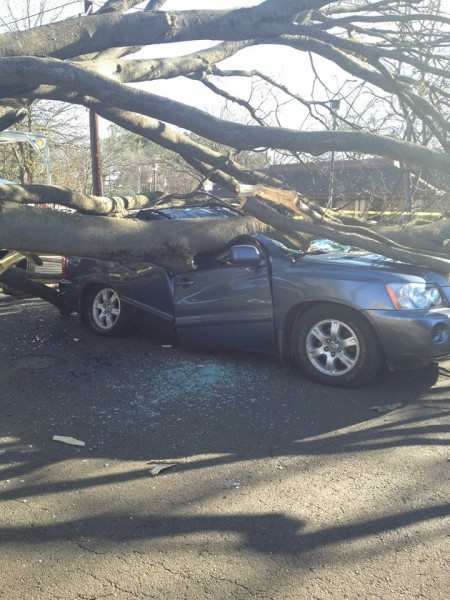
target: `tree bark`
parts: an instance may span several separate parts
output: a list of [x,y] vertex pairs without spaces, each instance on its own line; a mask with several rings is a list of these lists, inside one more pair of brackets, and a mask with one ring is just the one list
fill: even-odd
[[0,56],[19,56],[24,54],[23,48],[27,48],[30,54],[37,56],[51,56],[65,60],[85,54],[100,52],[114,46],[128,46],[169,43],[198,40],[235,41],[251,39],[255,37],[267,37],[288,32],[295,34],[296,28],[291,24],[293,15],[329,4],[329,0],[279,0],[275,3],[270,0],[266,0],[260,6],[230,10],[195,10],[179,12],[137,12],[124,15],[116,12],[92,15],[88,19],[81,17],[42,26],[32,29],[0,36]]
[[270,228],[251,217],[147,221],[64,213],[52,210],[38,209],[5,201],[0,208],[0,238],[4,247],[24,251],[32,251],[38,254],[51,253],[92,257],[113,260],[140,260],[156,263],[172,271],[178,271],[190,267],[195,254],[209,250],[219,249],[236,235],[268,232]]
[[119,84],[97,74],[93,74],[76,65],[53,60],[28,57],[0,59],[4,84],[16,85],[25,80],[33,84],[43,83],[57,86],[63,89],[83,89],[85,93],[107,105],[112,103],[118,108],[148,116],[181,127],[187,127],[196,134],[240,150],[251,150],[263,147],[283,149],[293,152],[304,152],[317,156],[330,151],[355,152],[380,155],[396,160],[403,160],[409,164],[443,170],[447,172],[450,168],[450,154],[445,153],[394,138],[367,132],[345,131],[321,131],[301,132],[290,129],[274,127],[264,127],[228,122],[225,128],[222,120],[194,107],[140,90],[125,88]]

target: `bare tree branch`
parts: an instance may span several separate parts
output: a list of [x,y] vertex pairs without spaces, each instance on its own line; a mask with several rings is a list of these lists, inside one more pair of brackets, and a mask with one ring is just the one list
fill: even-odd
[[433,150],[391,138],[368,133],[362,135],[355,132],[299,132],[287,129],[244,125],[230,122],[225,129],[221,120],[200,110],[175,101],[135,89],[123,89],[120,85],[98,75],[94,76],[88,72],[74,65],[50,59],[24,57],[0,59],[0,65],[3,71],[4,79],[12,84],[24,79],[32,81],[39,79],[50,84],[55,84],[67,90],[82,88],[90,95],[106,103],[113,101],[117,108],[136,112],[183,127],[187,125],[193,131],[200,135],[239,149],[255,149],[261,147],[275,147],[293,151],[309,152],[315,156],[333,150],[373,153],[396,159],[402,158],[410,163],[425,166],[433,166],[438,169],[448,169],[450,162],[450,156]]

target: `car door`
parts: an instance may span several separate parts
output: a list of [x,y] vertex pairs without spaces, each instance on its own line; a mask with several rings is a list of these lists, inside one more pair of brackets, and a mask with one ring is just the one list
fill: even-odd
[[140,330],[144,330],[160,340],[169,342],[174,340],[174,322],[171,280],[164,268],[152,264],[136,261],[110,263],[109,271],[109,280],[113,288],[117,291],[133,320],[138,326]]
[[[275,343],[272,296],[268,260],[255,246],[237,244],[228,248],[229,257],[224,253],[215,257],[214,264],[197,268],[177,275],[173,278],[175,325],[178,339],[183,343],[205,348],[231,348],[254,349],[265,351],[273,351]],[[245,261],[245,253],[233,258],[233,252],[244,249],[253,250],[253,261]]]

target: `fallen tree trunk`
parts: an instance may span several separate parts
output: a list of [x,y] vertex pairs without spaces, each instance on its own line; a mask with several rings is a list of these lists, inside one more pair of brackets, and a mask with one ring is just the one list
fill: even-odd
[[[50,253],[85,256],[101,259],[153,262],[175,273],[190,268],[197,253],[217,250],[238,235],[264,233],[300,248],[305,248],[311,238],[328,238],[342,244],[357,247],[401,261],[426,267],[450,274],[450,258],[443,243],[450,237],[450,219],[443,219],[432,224],[398,227],[368,227],[363,221],[349,225],[342,223],[333,211],[324,211],[310,207],[294,193],[264,186],[253,186],[242,195],[241,209],[248,215],[243,217],[146,221],[100,216],[106,213],[121,214],[127,207],[136,207],[157,201],[157,196],[150,199],[142,196],[127,198],[125,202],[110,198],[100,198],[69,192],[59,194],[58,189],[45,186],[0,186],[0,240],[3,248],[13,248],[21,252]],[[65,308],[60,303],[57,290],[33,280],[33,275],[18,269],[10,269],[0,275],[0,281],[25,293],[40,297],[52,303],[63,313]],[[24,202],[33,198],[42,202],[43,194],[58,204],[58,200],[91,214],[67,213],[28,206]],[[10,198],[12,192],[14,201],[4,200],[5,195]],[[277,210],[267,205],[267,201],[272,202]]]
[[[220,218],[146,221],[92,215],[95,211],[102,213],[117,210],[118,206],[110,199],[65,194],[60,200],[89,211],[90,215],[76,213],[71,214],[31,207],[20,203],[39,190],[25,190],[19,186],[0,186],[0,246],[23,251],[76,255],[115,260],[141,260],[158,264],[172,271],[177,271],[190,267],[194,254],[218,249],[234,237],[241,234],[267,233],[280,239],[287,235],[291,244],[304,248],[310,238],[328,238],[340,243],[354,246],[399,260],[450,273],[450,258],[445,243],[450,237],[450,219],[442,219],[436,222],[423,225],[387,227],[367,224],[362,221],[360,226],[342,224],[332,211],[324,215],[303,205],[301,210],[295,207],[287,191],[288,204],[280,207],[289,214],[299,213],[303,218],[297,220],[284,216],[252,196],[243,195],[242,209],[250,216],[227,219]],[[4,188],[14,188],[15,201],[1,200]],[[272,201],[279,207],[283,204],[281,190],[274,190]],[[130,206],[143,205],[144,197],[129,197]],[[124,206],[121,202],[119,210],[123,211]]]
[[146,221],[63,213],[58,211],[37,209],[12,202],[4,202],[0,210],[0,237],[2,246],[22,251],[32,251],[39,254],[50,253],[92,257],[113,260],[140,260],[154,263],[173,271],[178,271],[189,267],[195,254],[210,250],[219,249],[236,235],[270,232],[276,234],[270,227],[251,217]]

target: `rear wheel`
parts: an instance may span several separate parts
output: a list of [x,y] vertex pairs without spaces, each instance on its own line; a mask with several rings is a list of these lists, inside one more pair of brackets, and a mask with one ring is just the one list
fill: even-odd
[[375,377],[381,368],[382,360],[382,355],[380,347],[375,335],[368,323],[355,311],[346,307],[330,304],[323,304],[311,308],[299,317],[295,327],[293,340],[294,346],[294,357],[297,363],[308,376],[318,382],[337,387],[356,387],[366,383]]
[[118,294],[113,288],[107,287],[96,287],[89,290],[84,300],[82,310],[84,321],[91,330],[96,333],[105,336],[114,336],[119,334],[125,329],[127,322],[126,316],[123,304]]

